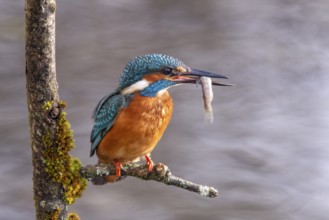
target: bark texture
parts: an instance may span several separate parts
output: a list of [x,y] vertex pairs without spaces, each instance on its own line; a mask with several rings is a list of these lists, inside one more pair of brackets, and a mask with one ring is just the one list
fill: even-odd
[[[59,108],[56,107],[59,99],[58,92],[58,87],[56,78],[55,55],[55,16],[56,4],[55,0],[26,0],[26,4],[25,8],[26,12],[26,74],[27,100],[29,117],[33,166],[33,185],[36,214],[36,220],[47,219],[63,219],[66,215],[67,204],[64,200],[63,189],[60,184],[53,181],[46,171],[44,152],[50,147],[56,147],[55,143],[57,118],[60,113]],[[47,143],[51,143],[47,147]]]
[[[122,172],[122,177],[120,180],[127,176],[131,176],[136,177],[140,179],[147,180],[152,180],[177,187],[194,192],[206,197],[213,198],[218,196],[218,190],[212,187],[198,184],[192,182],[181,178],[176,176],[172,174],[167,166],[161,163],[155,165],[152,172],[149,172],[147,167],[145,165],[141,165],[132,163],[130,164],[123,165],[121,172]],[[81,175],[91,181],[96,185],[102,185],[108,182],[102,177],[109,175],[116,175],[115,166],[112,164],[100,164],[95,166],[89,165],[80,168]]]

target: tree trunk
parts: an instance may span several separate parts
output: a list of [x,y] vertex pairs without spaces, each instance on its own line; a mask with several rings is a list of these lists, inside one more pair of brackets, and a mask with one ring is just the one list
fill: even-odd
[[55,16],[56,4],[55,0],[27,0],[25,8],[26,12],[26,60],[27,100],[29,116],[33,168],[33,185],[36,214],[36,220],[53,219],[62,219],[66,216],[67,205],[64,199],[64,192],[60,183],[52,181],[51,176],[47,174],[45,164],[47,160],[46,153],[49,147],[55,148],[58,145],[52,143],[56,136],[56,123],[59,123],[56,119],[59,113],[58,108],[54,108],[54,103],[58,103],[59,98],[58,93],[58,87],[56,77],[55,44]]

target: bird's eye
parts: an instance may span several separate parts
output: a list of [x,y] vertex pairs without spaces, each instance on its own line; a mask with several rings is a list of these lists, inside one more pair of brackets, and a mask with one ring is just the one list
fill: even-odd
[[164,72],[165,75],[171,75],[173,73],[173,69],[168,67],[165,67],[163,72]]

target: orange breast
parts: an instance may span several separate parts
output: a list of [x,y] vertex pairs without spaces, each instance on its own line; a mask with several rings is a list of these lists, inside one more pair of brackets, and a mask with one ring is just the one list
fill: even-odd
[[156,97],[145,97],[136,94],[127,107],[120,111],[114,124],[97,147],[97,155],[101,162],[109,162],[118,161],[125,163],[132,161],[151,152],[161,138],[170,121],[173,109],[172,99],[167,91]]

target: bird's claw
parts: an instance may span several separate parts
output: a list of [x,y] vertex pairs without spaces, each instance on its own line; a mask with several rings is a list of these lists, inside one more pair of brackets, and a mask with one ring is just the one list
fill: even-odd
[[120,177],[121,176],[121,172],[122,164],[120,161],[115,161],[117,162],[114,162],[116,173],[116,177]]
[[149,172],[152,172],[153,170],[154,163],[153,162],[149,156],[145,155],[146,162],[146,166],[147,166]]

